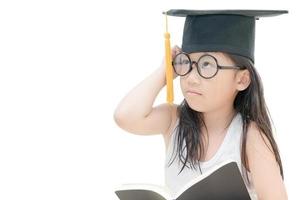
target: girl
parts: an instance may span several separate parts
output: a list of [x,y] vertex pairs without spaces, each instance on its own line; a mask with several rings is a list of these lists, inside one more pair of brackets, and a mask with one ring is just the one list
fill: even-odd
[[269,115],[264,98],[262,82],[251,59],[245,56],[224,51],[195,51],[188,53],[175,45],[172,50],[174,77],[180,76],[180,85],[184,99],[180,105],[163,103],[153,108],[154,101],[159,92],[165,85],[165,60],[163,59],[162,65],[134,88],[124,97],[115,110],[114,118],[119,127],[129,132],[142,135],[161,134],[164,139],[166,147],[165,176],[166,186],[175,193],[190,180],[205,172],[224,160],[231,158],[236,161],[240,169],[251,199],[272,200],[282,200],[287,199],[287,195],[283,180],[283,169],[277,145],[274,139]]

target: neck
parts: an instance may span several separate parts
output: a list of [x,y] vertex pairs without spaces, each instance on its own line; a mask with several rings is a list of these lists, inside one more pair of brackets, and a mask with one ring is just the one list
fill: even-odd
[[204,121],[206,125],[208,134],[211,135],[219,134],[225,130],[228,127],[236,113],[236,111],[233,107],[233,105],[227,105],[229,106],[222,107],[218,110],[216,110],[208,112],[204,112],[203,115],[204,117]]

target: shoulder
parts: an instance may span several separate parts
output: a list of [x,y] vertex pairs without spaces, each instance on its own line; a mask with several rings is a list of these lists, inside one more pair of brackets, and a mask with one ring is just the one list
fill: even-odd
[[246,148],[246,152],[248,163],[248,171],[250,171],[261,165],[264,162],[268,164],[271,163],[272,165],[276,165],[277,164],[273,148],[268,137],[265,134],[259,127],[256,122],[252,121],[251,121],[248,127],[247,133]]
[[256,122],[252,121],[251,121],[248,127],[247,133],[247,137],[246,146],[248,159],[252,159],[261,158],[271,162],[276,162],[274,154],[273,148],[268,137],[265,134],[258,126]]
[[273,156],[274,155],[272,146],[268,138],[265,134],[259,127],[256,122],[252,121],[251,121],[248,127],[247,134],[247,139],[246,143],[248,152],[246,153],[249,153],[253,155],[256,155],[253,153],[257,153],[261,155],[266,156],[269,158],[272,158]]
[[283,180],[280,173],[280,168],[278,163],[276,160],[274,152],[272,147],[270,141],[263,131],[258,127],[257,123],[251,122],[248,127],[246,145],[246,153],[248,162],[249,170],[252,176],[252,181],[258,195],[262,199],[286,199],[286,189],[285,191]]

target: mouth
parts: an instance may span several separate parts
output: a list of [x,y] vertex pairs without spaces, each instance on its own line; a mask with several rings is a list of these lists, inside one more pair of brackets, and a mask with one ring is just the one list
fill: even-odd
[[202,95],[202,94],[196,91],[190,90],[189,90],[185,92],[189,95],[197,96],[200,95]]

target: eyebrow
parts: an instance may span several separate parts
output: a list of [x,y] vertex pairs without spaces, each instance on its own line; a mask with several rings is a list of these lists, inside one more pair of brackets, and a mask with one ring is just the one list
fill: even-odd
[[[206,55],[210,55],[216,58],[217,60],[221,58],[218,58],[218,56],[214,54],[212,53],[214,52],[205,52],[201,53],[200,51],[200,55],[196,58],[199,59],[201,56]],[[191,54],[188,54],[190,58],[192,58]]]

